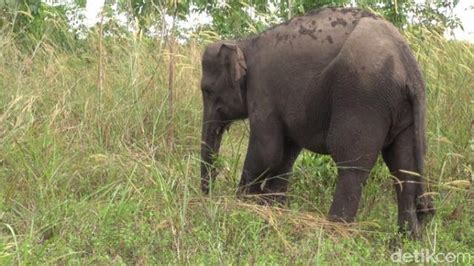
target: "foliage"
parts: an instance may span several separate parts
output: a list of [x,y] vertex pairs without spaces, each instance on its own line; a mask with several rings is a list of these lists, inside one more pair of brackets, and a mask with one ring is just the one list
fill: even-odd
[[[223,1],[179,0],[105,0],[106,32],[110,34],[126,35],[129,28],[118,25],[112,6],[120,12],[128,17],[128,24],[132,26],[137,36],[144,36],[158,34],[162,40],[171,34],[182,36],[189,35],[176,30],[175,23],[186,21],[191,13],[206,13],[212,18],[212,24],[208,27],[204,27],[199,30],[215,32],[223,38],[236,38],[263,31],[270,25],[286,20],[290,17],[303,14],[309,10],[325,6],[332,7],[345,7],[354,5],[352,1],[346,0],[326,0],[322,1],[306,0],[273,0],[269,1],[255,0],[229,0]],[[64,1],[62,5],[50,6],[45,4],[40,0],[25,0],[4,2],[0,7],[0,27],[6,27],[19,35],[26,35],[31,34],[37,39],[41,37],[45,31],[51,29],[64,28],[62,25],[58,27],[54,24],[80,24],[71,26],[68,31],[80,36],[85,34],[84,26],[79,8],[85,6],[86,0],[75,0],[71,6]],[[421,26],[433,29],[440,33],[447,29],[452,29],[461,25],[459,19],[452,15],[452,11],[457,4],[459,0],[439,0],[417,3],[413,0],[357,0],[355,5],[362,8],[369,9],[380,14],[400,28],[417,27]],[[64,40],[66,33],[56,32],[58,41]]]
[[409,26],[420,26],[434,30],[435,30],[439,33],[443,33],[445,29],[453,29],[461,25],[459,19],[453,15],[453,10],[460,0],[448,0],[450,1],[441,0],[418,2],[411,0],[400,0],[396,1],[388,0],[361,0],[357,2],[359,6],[373,10],[379,13],[392,23],[400,28],[406,28]]
[[400,28],[406,28],[410,25],[418,25],[430,28],[435,28],[438,32],[442,32],[447,28],[451,29],[460,25],[460,20],[452,15],[452,11],[457,4],[459,0],[452,0],[448,1],[442,0],[428,1],[424,3],[418,3],[413,0],[359,0],[354,2],[347,0],[325,0],[321,1],[307,0],[272,0],[268,1],[258,0],[240,0],[210,1],[196,0],[170,1],[154,0],[150,1],[138,0],[108,0],[106,5],[118,4],[121,10],[131,14],[130,19],[137,22],[137,28],[139,32],[145,32],[153,26],[160,27],[166,26],[164,16],[175,16],[182,21],[186,20],[188,15],[193,12],[203,12],[212,17],[212,24],[210,29],[224,38],[235,38],[262,31],[270,25],[286,20],[293,16],[303,14],[310,10],[325,7],[342,7],[355,6],[371,10],[380,14]]
[[105,0],[105,8],[109,13],[110,17],[110,8],[115,5],[117,6],[120,11],[126,13],[128,18],[128,23],[133,24],[138,35],[149,34],[156,28],[161,28],[162,36],[168,34],[171,29],[168,29],[165,19],[165,16],[177,17],[177,19],[183,19],[188,14],[191,1],[167,0]]
[[455,6],[458,4],[459,0],[454,0],[452,1],[439,1],[427,2],[423,4],[419,3],[412,5],[410,12],[413,13],[413,18],[410,24],[415,26],[419,26],[431,29],[437,31],[440,35],[447,29],[453,30],[454,28],[461,27],[462,29],[462,24],[459,18],[456,17],[452,12]]
[[[250,1],[231,0],[223,2],[213,1],[197,1],[193,2],[197,10],[201,12],[205,11],[211,15],[213,19],[213,30],[217,32],[222,36],[227,38],[243,36],[251,32],[260,32],[270,25],[278,21],[284,21],[295,15],[301,15],[310,10],[325,7],[344,7],[353,6],[353,2],[348,0],[326,0],[322,1],[306,0],[284,1],[280,0],[262,1]],[[356,0],[355,6],[371,10],[380,14],[400,28],[405,28],[409,25],[420,25],[429,28],[435,28],[440,34],[447,28],[452,29],[460,25],[460,20],[452,15],[452,11],[460,0],[454,0],[446,1],[442,0],[430,1],[423,3],[417,3],[413,0],[400,0],[396,1],[388,0]],[[256,15],[253,17],[248,14],[250,8]],[[271,6],[276,10],[271,12]],[[410,20],[411,16],[415,18]]]
[[[44,3],[40,0],[24,0],[22,1],[12,1],[12,3],[5,5],[0,11],[0,31],[5,32],[12,32],[19,43],[25,46],[32,43],[36,43],[46,36],[54,41],[55,45],[58,45],[65,49],[72,49],[71,44],[75,38],[75,32],[81,28],[71,28],[70,21],[75,21],[84,19],[78,11],[78,5],[59,5],[51,6]],[[82,1],[76,1],[79,5],[86,2]],[[69,11],[70,17],[67,16]],[[33,49],[33,47],[28,48]]]

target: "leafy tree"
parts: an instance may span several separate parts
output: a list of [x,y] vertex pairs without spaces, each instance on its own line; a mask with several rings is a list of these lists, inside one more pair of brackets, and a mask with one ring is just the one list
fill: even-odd
[[[358,0],[354,2],[349,0],[271,0],[267,1],[253,0],[244,0],[211,1],[195,0],[192,4],[196,10],[208,13],[213,19],[212,29],[219,33],[222,37],[237,37],[245,35],[250,32],[261,31],[266,28],[269,24],[288,19],[290,17],[303,14],[310,10],[323,7],[341,7],[356,6],[362,8],[371,10],[383,16],[399,28],[406,28],[411,25],[421,25],[431,28],[436,28],[439,32],[443,32],[447,28],[453,28],[460,25],[460,21],[452,15],[452,11],[460,0],[439,0],[427,1],[423,3],[417,3],[413,0]],[[252,18],[249,14],[249,9],[252,9],[258,17],[268,17],[263,20]],[[273,18],[268,18],[270,11],[270,6],[276,7],[276,12],[272,13]]]
[[68,16],[66,15],[69,10],[72,15],[72,19],[80,19],[77,9],[78,5],[85,5],[85,0],[76,0],[73,5],[69,4],[65,1],[55,6],[51,6],[40,0],[12,0],[0,2],[0,26],[3,32],[8,32],[13,33],[16,40],[21,43],[27,46],[32,45],[36,45],[38,41],[42,40],[46,37],[57,45],[69,49],[73,49],[71,45],[74,40],[74,32],[70,27]]
[[376,11],[399,28],[406,28],[410,26],[424,26],[436,30],[441,33],[448,28],[452,29],[461,25],[459,19],[454,16],[452,11],[459,2],[459,0],[435,0],[418,3],[413,0],[399,0],[395,1],[389,0],[359,0],[357,2],[358,6]]
[[179,19],[183,19],[189,13],[191,1],[169,0],[105,0],[105,10],[110,9],[111,6],[116,5],[120,11],[127,13],[128,19],[128,23],[134,25],[136,33],[140,35],[152,33],[152,30],[159,28],[163,31],[167,31],[165,19],[165,16],[177,17]]
[[[325,6],[343,7],[356,6],[373,11],[380,14],[400,28],[424,26],[434,29],[441,33],[446,29],[460,26],[460,21],[452,15],[452,11],[460,0],[436,0],[421,2],[416,2],[412,0],[319,0],[223,0],[219,1],[197,0],[105,0],[104,15],[109,18],[103,22],[107,33],[114,34],[123,31],[115,21],[112,6],[116,7],[128,16],[128,23],[138,36],[158,34],[164,39],[172,32],[175,37],[181,33],[176,21],[185,22],[188,15],[194,12],[203,12],[212,17],[212,23],[204,29],[214,31],[223,38],[235,38],[262,31],[270,25],[286,20],[291,17],[303,14],[307,11]],[[37,39],[51,28],[51,24],[65,28],[64,23],[69,22],[66,12],[77,15],[72,20],[77,20],[78,12],[63,0],[63,5],[53,7],[46,5],[40,0],[0,0],[0,28],[7,28],[13,32],[19,34],[33,34]],[[86,0],[74,0],[73,6],[83,8],[86,4]],[[171,24],[169,18],[174,18]]]
[[412,27],[424,26],[431,29],[436,31],[441,34],[447,29],[453,29],[458,27],[462,28],[462,24],[459,18],[454,15],[453,10],[460,0],[443,1],[439,0],[437,1],[427,1],[424,3],[416,3],[412,5],[410,11],[413,15],[411,20],[408,25]]

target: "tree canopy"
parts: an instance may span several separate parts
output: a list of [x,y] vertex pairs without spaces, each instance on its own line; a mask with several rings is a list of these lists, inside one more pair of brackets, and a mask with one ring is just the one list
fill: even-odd
[[[170,24],[178,23],[185,24],[191,14],[204,14],[212,19],[210,24],[202,25],[199,30],[211,31],[223,38],[234,38],[261,31],[270,25],[283,21],[293,16],[303,14],[309,10],[324,7],[347,7],[354,6],[373,11],[383,16],[401,29],[423,25],[441,33],[447,29],[456,27],[461,25],[459,19],[454,16],[452,11],[460,0],[435,0],[418,3],[413,0],[322,0],[318,1],[304,0],[217,0],[213,1],[197,0],[105,0],[103,16],[106,16],[109,25],[115,25],[115,31],[109,31],[112,35],[118,31],[126,32],[133,31],[140,36],[158,35],[164,38],[171,33],[181,35],[188,29],[178,27],[174,28]],[[86,5],[87,0],[60,0],[52,1],[30,0],[0,0],[0,27],[4,30],[8,27],[11,31],[20,34],[32,34],[38,37],[50,29],[52,25],[68,23],[70,32],[77,34],[78,30],[83,30],[84,20],[82,11]],[[123,14],[127,19],[120,28],[117,17],[117,13]]]

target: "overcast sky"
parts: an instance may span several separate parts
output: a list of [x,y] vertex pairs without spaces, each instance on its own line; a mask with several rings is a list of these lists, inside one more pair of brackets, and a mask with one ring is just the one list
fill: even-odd
[[[455,38],[459,40],[467,40],[472,43],[474,43],[474,10],[470,7],[474,5],[474,1],[470,0],[460,0],[459,4],[455,7],[454,13],[461,19],[464,29],[463,31],[459,28],[454,30]],[[98,20],[98,15],[104,3],[104,0],[97,0],[93,1],[87,1],[86,10],[87,24],[91,25],[95,24]],[[209,20],[209,18],[201,17],[196,18],[192,18],[193,22],[204,20]]]

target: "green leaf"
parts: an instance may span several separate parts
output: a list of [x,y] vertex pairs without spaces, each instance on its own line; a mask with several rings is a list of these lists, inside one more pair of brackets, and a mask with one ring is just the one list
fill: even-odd
[[78,6],[82,8],[85,8],[87,3],[87,0],[74,0],[74,3]]

